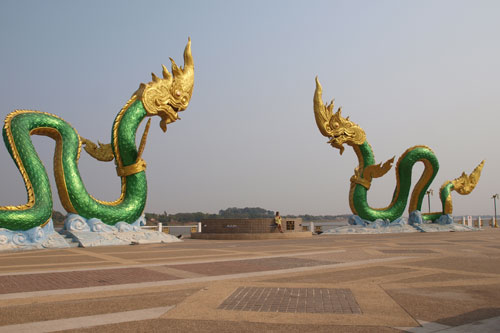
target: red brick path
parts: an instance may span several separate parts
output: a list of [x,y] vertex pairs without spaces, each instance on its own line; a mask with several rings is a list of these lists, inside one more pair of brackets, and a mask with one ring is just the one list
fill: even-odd
[[0,294],[23,292],[77,288],[114,285],[131,283],[161,281],[177,279],[177,277],[162,273],[142,268],[125,268],[121,269],[112,269],[83,271],[63,272],[57,272],[33,274],[13,275],[0,276]]
[[233,274],[255,272],[302,267],[306,267],[335,264],[337,262],[327,261],[323,261],[290,257],[276,257],[274,258],[250,259],[200,264],[193,264],[171,265],[167,266],[174,268],[196,273],[213,276],[214,275]]

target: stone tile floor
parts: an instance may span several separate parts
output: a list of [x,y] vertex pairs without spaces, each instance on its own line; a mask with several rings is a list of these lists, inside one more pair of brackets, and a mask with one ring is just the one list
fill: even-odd
[[119,269],[92,270],[84,271],[60,272],[55,272],[35,274],[9,275],[0,276],[0,294],[49,290],[78,288],[135,283],[139,281],[144,282],[172,280],[177,278],[170,275],[140,268],[123,268]]
[[269,312],[310,313],[317,313],[360,314],[361,310],[350,289],[310,288],[290,288],[268,287],[240,287],[232,293],[218,308],[224,310],[246,311]]
[[[183,243],[72,249],[5,253],[0,254],[0,331],[41,331],[43,322],[54,319],[54,331],[65,320],[80,317],[80,321],[72,326],[73,332],[144,331],[206,331],[228,332],[232,331],[323,332],[419,332],[431,323],[448,328],[475,328],[477,332],[489,332],[483,322],[497,324],[490,332],[497,332],[500,320],[500,230],[490,229],[478,232],[456,233],[318,236],[302,240],[244,241],[217,241],[187,240]],[[92,320],[105,314],[114,324],[104,325]],[[149,314],[157,307],[171,307],[160,316]],[[144,311],[142,320],[130,316],[130,311]]]

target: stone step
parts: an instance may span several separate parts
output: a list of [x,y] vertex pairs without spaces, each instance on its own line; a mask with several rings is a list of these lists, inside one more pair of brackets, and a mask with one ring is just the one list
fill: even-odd
[[75,240],[73,236],[69,234],[67,234],[63,231],[60,231],[61,236],[63,236],[64,240],[67,242],[70,247],[79,247],[80,245],[80,243],[79,242]]

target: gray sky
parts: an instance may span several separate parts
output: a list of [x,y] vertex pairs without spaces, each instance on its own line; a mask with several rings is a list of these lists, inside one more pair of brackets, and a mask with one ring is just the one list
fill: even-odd
[[[500,192],[500,158],[498,153],[500,109],[500,1],[304,1],[9,1],[0,2],[0,110],[2,118],[15,109],[34,109],[56,114],[72,124],[82,136],[95,141],[109,142],[113,118],[140,83],[150,81],[150,72],[161,73],[161,64],[169,65],[169,56],[181,64],[184,47],[190,35],[195,66],[195,88],[189,108],[181,114],[182,120],[170,125],[165,135],[158,126],[159,118],[153,120],[144,157],[148,164],[147,172],[149,193],[146,211],[171,213],[195,211],[213,212],[230,207],[260,207],[288,214],[334,214],[351,213],[348,202],[349,180],[358,162],[349,146],[342,156],[325,142],[314,121],[312,101],[317,74],[322,82],[325,100],[336,99],[336,106],[343,106],[343,113],[365,130],[378,162],[400,155],[409,147],[422,144],[432,147],[440,162],[440,170],[433,184],[432,211],[440,207],[437,192],[442,183],[474,169],[481,160],[486,160],[480,183],[471,195],[463,196],[453,193],[454,214],[493,214],[493,193]],[[102,200],[115,200],[119,194],[120,184],[112,163],[97,162],[82,152],[80,171],[90,193]],[[6,149],[0,149],[1,184],[0,205],[18,205],[27,202],[24,184]],[[385,207],[390,201],[395,184],[394,169],[385,176],[373,181],[368,200],[373,207]],[[35,136],[36,147],[52,178],[52,159],[54,144],[51,139]],[[55,209],[63,210],[53,186]],[[414,178],[419,177],[423,167],[417,164]]]

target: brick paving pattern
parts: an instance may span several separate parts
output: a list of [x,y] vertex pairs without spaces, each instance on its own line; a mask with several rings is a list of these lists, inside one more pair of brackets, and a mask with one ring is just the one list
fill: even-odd
[[60,272],[18,275],[10,275],[0,276],[0,294],[6,294],[10,293],[65,289],[91,287],[113,285],[132,283],[160,281],[178,279],[178,278],[167,274],[141,268],[124,268],[122,269],[113,269],[82,271]]
[[213,263],[193,264],[169,265],[167,267],[179,269],[200,274],[215,276],[216,275],[233,274],[274,270],[325,265],[335,264],[337,262],[316,260],[288,257],[278,257],[276,258],[268,258],[244,260],[225,261]]
[[398,242],[397,245],[407,247],[427,246],[435,246],[444,245],[448,246],[450,244],[445,243],[435,242]]
[[436,253],[435,251],[424,249],[389,249],[387,250],[378,250],[381,252],[391,254],[395,254],[402,253],[400,254],[411,253]]
[[466,239],[462,240],[446,240],[447,242],[456,243],[477,243],[479,244],[477,240],[469,240]]
[[308,313],[325,313],[348,314],[362,314],[361,310],[351,291],[347,289],[307,288],[287,288],[265,287],[240,287],[230,295],[218,308],[223,310],[269,312]]

